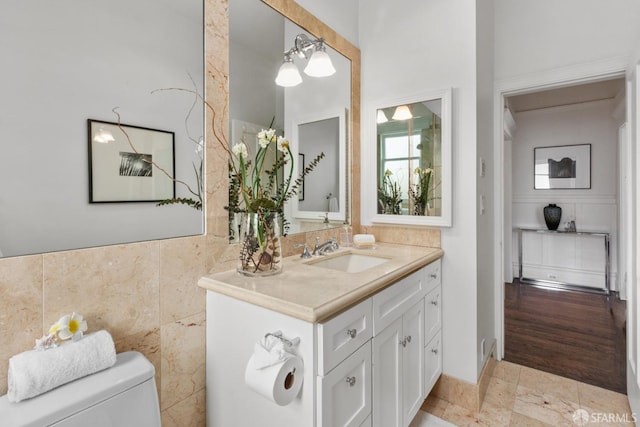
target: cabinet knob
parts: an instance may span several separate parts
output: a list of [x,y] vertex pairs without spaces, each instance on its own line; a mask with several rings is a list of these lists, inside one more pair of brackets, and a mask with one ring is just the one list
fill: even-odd
[[356,383],[356,377],[354,376],[350,377],[346,377],[345,380],[349,385],[350,386],[354,386]]
[[407,343],[410,343],[412,338],[410,335],[408,336],[406,336],[405,339]]
[[407,342],[406,339],[406,338],[402,340],[398,343],[404,347],[406,347]]
[[431,348],[431,352],[435,354],[436,355],[438,354],[438,350],[437,348],[433,348],[432,350]]
[[438,276],[436,275],[438,274],[432,273],[428,275],[430,276],[429,277],[433,279],[437,279]]
[[438,304],[438,300],[431,300],[430,303],[435,306],[439,305]]
[[346,332],[349,337],[353,339],[354,338],[355,338],[357,334],[357,330],[355,329],[347,329],[347,331]]

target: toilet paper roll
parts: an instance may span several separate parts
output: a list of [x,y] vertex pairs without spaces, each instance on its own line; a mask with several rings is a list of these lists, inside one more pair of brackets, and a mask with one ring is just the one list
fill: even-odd
[[281,406],[291,403],[300,391],[302,387],[304,371],[304,367],[302,359],[296,355],[289,354],[282,363],[261,369],[255,369],[254,356],[252,355],[247,364],[245,371],[245,383],[253,390],[259,394]]

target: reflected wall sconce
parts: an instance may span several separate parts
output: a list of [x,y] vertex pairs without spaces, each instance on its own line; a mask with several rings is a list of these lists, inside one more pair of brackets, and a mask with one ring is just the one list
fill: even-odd
[[101,126],[94,136],[94,141],[98,143],[108,143],[113,142],[116,140],[115,139],[111,133],[111,132],[104,130]]
[[285,87],[292,87],[302,83],[302,78],[297,67],[293,62],[292,56],[295,54],[308,60],[307,66],[304,69],[305,74],[314,77],[325,77],[333,75],[336,71],[329,56],[326,52],[326,49],[323,38],[312,40],[304,34],[300,34],[296,36],[295,45],[284,54],[284,60],[279,70],[275,81],[277,85]]
[[407,105],[401,105],[396,108],[396,109],[392,117],[392,119],[397,120],[407,120],[413,118],[413,116]]
[[388,119],[386,115],[383,110],[381,110],[381,109],[377,111],[377,124],[385,123],[388,122]]

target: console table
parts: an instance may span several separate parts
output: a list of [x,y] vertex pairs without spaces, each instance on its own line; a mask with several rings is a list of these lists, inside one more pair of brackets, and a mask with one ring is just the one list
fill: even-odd
[[573,232],[542,229],[519,228],[519,264],[520,280],[524,282],[541,284],[559,287],[576,287],[586,290],[601,291],[609,295],[610,289],[610,259],[609,234],[604,232]]

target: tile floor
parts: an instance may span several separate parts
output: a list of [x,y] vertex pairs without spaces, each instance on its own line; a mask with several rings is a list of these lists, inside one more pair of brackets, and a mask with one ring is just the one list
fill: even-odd
[[565,426],[571,427],[580,426],[634,426],[633,419],[626,395],[614,392],[570,379],[500,360],[495,369],[480,413],[476,416],[470,411],[454,404],[434,397],[429,397],[422,406],[423,410],[457,426],[482,426],[499,427],[504,426],[527,427],[550,426],[556,427]]

